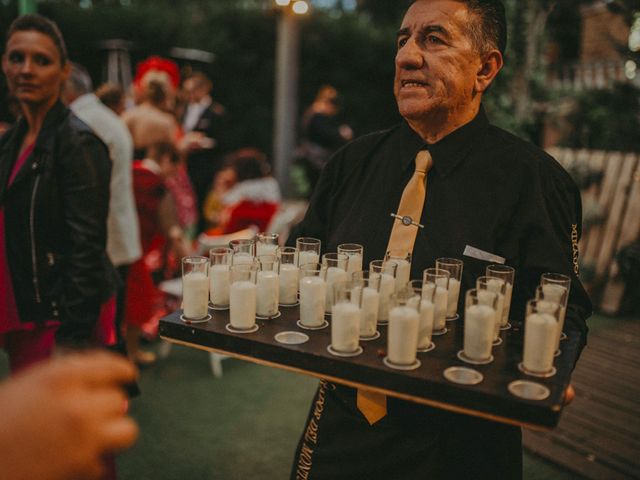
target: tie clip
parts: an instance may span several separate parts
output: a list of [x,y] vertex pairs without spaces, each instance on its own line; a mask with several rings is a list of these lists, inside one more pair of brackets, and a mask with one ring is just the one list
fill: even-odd
[[409,216],[401,216],[395,213],[390,213],[391,217],[398,219],[402,222],[403,225],[408,226],[412,225],[416,226],[420,228],[424,228],[424,225],[418,223],[413,221],[413,219]]

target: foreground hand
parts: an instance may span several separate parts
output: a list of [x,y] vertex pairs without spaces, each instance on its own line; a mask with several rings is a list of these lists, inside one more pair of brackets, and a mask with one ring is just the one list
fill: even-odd
[[8,380],[0,386],[0,404],[3,410],[0,422],[0,470],[3,478],[51,480],[74,478],[99,478],[103,472],[103,455],[127,448],[134,443],[138,435],[138,427],[125,413],[127,400],[121,386],[136,379],[136,369],[124,358],[104,352],[70,355],[52,360],[25,371]]

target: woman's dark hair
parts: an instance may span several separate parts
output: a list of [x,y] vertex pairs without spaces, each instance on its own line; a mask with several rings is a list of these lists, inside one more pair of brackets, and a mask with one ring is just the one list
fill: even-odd
[[101,100],[101,102],[113,110],[117,110],[116,109],[122,101],[124,97],[124,92],[122,88],[118,85],[110,83],[105,83],[98,88],[95,93],[97,97]]
[[146,83],[144,91],[145,95],[145,99],[149,101],[153,105],[159,108],[163,109],[168,96],[167,93],[167,85],[158,79],[151,79]]
[[154,160],[158,163],[166,156],[169,156],[172,164],[176,164],[179,163],[180,157],[179,153],[177,149],[173,143],[167,142],[159,142],[151,145],[147,147],[146,152],[146,156]]
[[24,31],[36,31],[47,36],[53,41],[56,46],[60,56],[61,64],[66,65],[68,58],[66,46],[62,35],[56,23],[49,19],[41,15],[35,14],[28,14],[19,17],[12,22],[7,32],[6,37],[7,43],[13,34]]
[[262,178],[269,174],[270,168],[265,154],[259,150],[254,148],[243,148],[228,155],[226,161],[226,165],[234,169],[238,182],[251,179]]

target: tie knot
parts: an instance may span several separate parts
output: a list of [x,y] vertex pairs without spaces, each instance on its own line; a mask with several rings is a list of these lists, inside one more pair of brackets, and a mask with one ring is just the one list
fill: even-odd
[[428,150],[420,150],[416,156],[415,161],[415,168],[416,172],[424,173],[426,174],[430,169],[433,163],[431,155]]

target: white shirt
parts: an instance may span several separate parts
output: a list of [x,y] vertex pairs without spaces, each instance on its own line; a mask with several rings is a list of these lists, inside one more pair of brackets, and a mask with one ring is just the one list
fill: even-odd
[[138,221],[133,192],[132,177],[133,143],[131,136],[127,128],[117,115],[101,103],[99,99],[93,94],[86,94],[79,97],[68,106],[74,114],[91,127],[99,138],[107,145],[112,165],[110,191],[109,213],[107,223],[107,253],[114,266],[128,265],[140,258],[142,254]]
[[188,104],[186,110],[183,122],[183,131],[186,133],[190,132],[194,130],[203,113],[212,103],[211,96],[207,95],[197,103],[192,102]]

